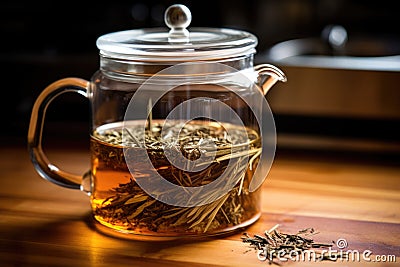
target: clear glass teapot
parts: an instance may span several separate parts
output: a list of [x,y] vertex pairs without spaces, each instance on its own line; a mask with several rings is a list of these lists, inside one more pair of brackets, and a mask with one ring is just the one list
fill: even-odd
[[[100,70],[95,73],[90,81],[77,78],[67,78],[56,81],[43,90],[33,107],[28,136],[28,145],[32,161],[38,173],[44,178],[58,185],[87,192],[91,199],[91,205],[96,224],[103,231],[137,239],[163,239],[183,237],[198,237],[228,233],[249,225],[256,221],[261,214],[260,187],[266,177],[274,157],[276,134],[272,115],[264,96],[276,81],[286,81],[285,75],[276,67],[266,64],[252,66],[258,38],[247,32],[229,29],[197,28],[186,29],[191,21],[190,11],[184,5],[172,5],[165,11],[165,21],[170,30],[158,28],[122,31],[104,35],[98,38],[97,45],[100,51]],[[91,150],[91,168],[83,177],[63,171],[49,162],[42,149],[41,140],[46,108],[54,98],[65,92],[75,92],[89,98],[92,113]]]

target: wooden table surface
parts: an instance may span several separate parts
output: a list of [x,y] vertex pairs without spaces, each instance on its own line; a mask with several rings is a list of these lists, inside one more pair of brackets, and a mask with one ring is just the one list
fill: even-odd
[[[0,266],[264,266],[268,264],[257,259],[257,253],[240,239],[241,233],[213,239],[191,242],[174,241],[162,242],[148,242],[120,239],[102,234],[94,228],[90,213],[89,198],[81,192],[59,187],[39,177],[32,166],[25,146],[6,147],[0,149]],[[357,261],[328,261],[320,263],[301,261],[292,261],[281,264],[291,266],[328,265],[337,266],[398,266],[400,259],[400,166],[369,160],[351,160],[347,157],[323,157],[316,152],[309,156],[282,154],[278,154],[268,177],[263,186],[263,212],[261,217],[255,224],[244,230],[251,235],[261,233],[279,223],[281,232],[294,233],[303,228],[312,227],[319,231],[314,240],[324,242],[330,242],[343,238],[349,243],[346,249],[357,250],[361,253],[369,249],[372,253],[370,260],[376,260],[376,255],[385,256],[387,260],[393,254],[397,263]],[[89,155],[86,149],[48,149],[48,156],[56,165],[66,170],[77,173],[85,173],[89,164]]]

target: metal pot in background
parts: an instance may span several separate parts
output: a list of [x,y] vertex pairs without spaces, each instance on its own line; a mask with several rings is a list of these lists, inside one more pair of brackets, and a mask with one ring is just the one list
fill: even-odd
[[322,32],[320,37],[313,37],[287,40],[276,44],[259,56],[256,60],[269,61],[283,69],[291,79],[283,87],[278,85],[276,89],[268,95],[269,102],[278,119],[278,127],[281,131],[280,138],[281,147],[319,148],[334,150],[342,149],[349,150],[400,153],[400,133],[397,126],[400,120],[400,93],[399,89],[400,79],[400,39],[375,36],[349,35],[345,28],[339,25],[328,25]]

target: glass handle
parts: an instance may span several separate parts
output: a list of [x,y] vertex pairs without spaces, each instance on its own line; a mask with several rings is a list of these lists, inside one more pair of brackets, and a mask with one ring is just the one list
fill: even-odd
[[258,75],[257,80],[257,85],[261,88],[264,95],[268,94],[267,93],[275,83],[279,81],[284,82],[288,81],[285,75],[282,70],[281,70],[277,67],[273,65],[267,64],[261,64],[254,67],[254,69]]
[[36,170],[43,178],[61,186],[74,189],[80,189],[84,185],[83,180],[87,180],[88,173],[83,176],[83,177],[63,171],[54,165],[50,163],[42,148],[42,138],[45,116],[48,105],[58,96],[67,92],[75,92],[87,97],[90,87],[90,82],[77,78],[64,78],[53,83],[46,87],[38,97],[35,102],[32,111],[28,134],[28,148],[32,162]]

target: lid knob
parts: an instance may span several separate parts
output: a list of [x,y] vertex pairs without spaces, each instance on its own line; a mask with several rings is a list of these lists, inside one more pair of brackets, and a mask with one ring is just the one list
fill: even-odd
[[189,32],[186,28],[190,25],[192,17],[189,9],[184,5],[180,4],[176,4],[167,8],[164,16],[165,24],[170,28],[169,35],[169,42],[188,42],[189,38]]

